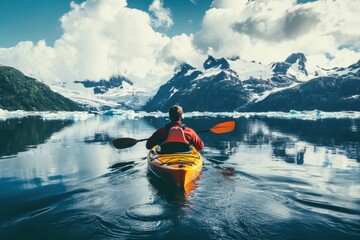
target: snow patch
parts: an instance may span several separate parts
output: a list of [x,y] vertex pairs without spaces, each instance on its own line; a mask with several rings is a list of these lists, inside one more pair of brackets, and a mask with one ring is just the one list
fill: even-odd
[[235,71],[241,81],[247,80],[251,78],[262,79],[270,79],[273,75],[273,71],[272,71],[270,66],[264,65],[260,63],[246,61],[241,59],[237,59],[235,60],[228,60],[231,69]]
[[275,89],[268,91],[270,90],[266,91],[256,98],[255,102],[259,102],[263,100],[269,96],[270,95],[274,93],[282,91],[286,89],[289,89],[295,87],[299,85],[298,83],[294,83],[290,85],[290,86],[282,88],[273,88]]
[[199,70],[195,69],[192,69],[188,71],[187,70],[186,74],[183,75],[185,76],[189,76],[194,72]]
[[169,92],[170,92],[169,100],[177,91],[178,93],[179,89],[177,89],[174,87],[172,87]]
[[215,68],[210,68],[204,71],[202,75],[201,73],[196,79],[195,77],[194,81],[199,80],[205,78],[209,78],[213,76],[215,76],[222,72],[221,66],[219,66]]

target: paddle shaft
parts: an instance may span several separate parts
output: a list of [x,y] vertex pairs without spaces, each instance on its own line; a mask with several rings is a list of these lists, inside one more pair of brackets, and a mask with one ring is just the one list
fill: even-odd
[[206,130],[196,131],[196,133],[201,133],[210,132],[212,130],[210,129]]
[[[233,131],[235,127],[235,122],[233,121],[229,121],[227,122],[219,123],[210,129],[206,130],[198,131],[195,132],[197,133],[212,132],[218,134],[229,132]],[[117,148],[120,149],[128,148],[133,146],[139,142],[145,141],[149,139],[150,138],[139,139],[139,140],[131,138],[118,138],[120,139],[116,139],[113,141],[113,145]]]

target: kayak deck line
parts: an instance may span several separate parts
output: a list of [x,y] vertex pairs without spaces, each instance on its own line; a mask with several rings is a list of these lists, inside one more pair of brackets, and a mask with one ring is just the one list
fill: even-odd
[[166,166],[173,165],[188,165],[193,166],[191,165],[195,165],[197,164],[193,161],[189,161],[177,160],[179,161],[175,161],[162,163],[162,165],[168,165]]
[[[163,154],[155,152],[153,153],[156,154],[155,157],[149,159],[149,161],[152,161],[156,159],[160,161],[161,163],[161,165],[172,165],[181,164],[192,165],[196,165],[195,161],[201,158],[199,154],[196,155],[192,154],[192,151],[188,152],[181,153],[167,154]],[[184,157],[193,159],[194,160],[186,159],[182,159],[180,158],[184,158]]]

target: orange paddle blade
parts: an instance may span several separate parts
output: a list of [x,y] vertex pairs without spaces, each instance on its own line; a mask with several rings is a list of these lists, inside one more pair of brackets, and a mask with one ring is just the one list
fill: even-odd
[[233,131],[235,128],[235,121],[230,121],[226,122],[220,123],[211,128],[210,131],[217,134],[225,133]]

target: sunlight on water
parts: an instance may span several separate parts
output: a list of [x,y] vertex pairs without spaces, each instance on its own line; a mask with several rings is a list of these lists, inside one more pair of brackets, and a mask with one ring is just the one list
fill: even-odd
[[[137,139],[147,138],[158,128],[167,122],[167,118],[146,116],[98,116],[54,119],[50,113],[47,121],[42,117],[8,118],[0,122],[0,185],[2,192],[0,199],[0,239],[63,239],[181,238],[204,239],[360,239],[360,146],[359,119],[330,119],[312,120],[268,118],[261,116],[239,116],[236,120],[236,128],[232,133],[222,134],[204,133],[200,135],[206,146],[202,152],[204,162],[202,175],[184,190],[172,186],[159,180],[147,170],[145,142],[141,142],[130,148],[118,150],[111,145],[114,138],[129,137]],[[184,123],[196,130],[203,130],[223,121],[229,120],[232,116],[218,117],[204,117],[193,113],[191,117],[184,118]]]

